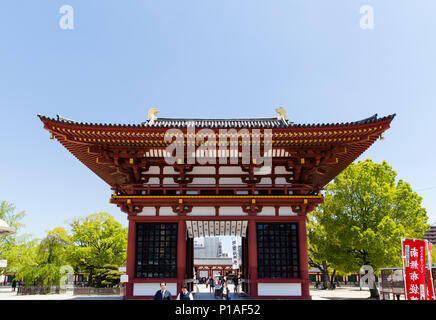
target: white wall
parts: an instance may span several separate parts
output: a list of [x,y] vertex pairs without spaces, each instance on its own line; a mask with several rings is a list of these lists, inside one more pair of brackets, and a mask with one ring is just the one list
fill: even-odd
[[272,173],[272,167],[270,166],[261,166],[263,167],[255,168],[254,170],[254,174],[257,175],[268,175]]
[[160,168],[157,166],[150,166],[148,171],[144,172],[146,174],[159,174],[160,172]]
[[174,212],[173,211],[171,207],[160,207],[159,210],[159,215],[162,216],[177,216],[178,214]]
[[155,207],[144,207],[142,211],[136,215],[140,216],[154,216],[156,215],[156,211]]
[[275,184],[287,184],[286,179],[281,177],[277,177],[275,180]]
[[163,180],[163,184],[170,185],[172,184],[175,185],[177,184],[175,183],[173,178],[164,178]]
[[178,172],[176,172],[172,166],[167,166],[163,168],[163,173],[166,174],[178,174]]
[[220,207],[219,210],[219,215],[222,216],[245,216],[248,214],[244,212],[243,212],[241,207]]
[[270,178],[261,178],[260,184],[272,184],[272,179]]
[[234,185],[243,184],[241,178],[220,178],[219,181],[220,184],[230,184]]
[[[215,178],[194,178],[192,182],[192,184],[211,184],[215,185]],[[189,183],[188,186],[190,185]]]
[[[160,284],[161,283],[158,282],[154,283],[134,283],[133,286],[133,296],[154,296],[155,293],[159,290],[160,290]],[[166,290],[170,291],[173,296],[178,294],[177,293],[177,284],[175,283],[167,283]]]
[[247,174],[246,172],[242,171],[242,169],[240,167],[236,166],[227,166],[229,167],[222,166],[224,167],[219,167],[219,174]]
[[278,166],[276,167],[275,168],[275,173],[278,174],[289,174],[292,172],[285,170],[287,169],[283,166]]
[[275,214],[275,208],[273,207],[263,207],[261,212],[258,213],[257,216],[274,216]]
[[191,174],[215,174],[215,167],[207,166],[201,167],[203,166],[194,166],[191,172],[188,173]]
[[160,182],[159,178],[150,178],[147,184],[160,184]]
[[258,283],[258,295],[261,296],[302,296],[301,285],[300,283]]
[[282,207],[282,205],[279,209],[279,216],[294,216],[298,214],[294,212],[293,212],[291,207]]
[[215,216],[215,208],[213,207],[193,207],[191,212],[186,214],[188,215],[186,216]]

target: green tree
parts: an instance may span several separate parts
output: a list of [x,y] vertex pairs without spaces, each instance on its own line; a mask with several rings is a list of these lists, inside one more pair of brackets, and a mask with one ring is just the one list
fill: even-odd
[[56,228],[47,232],[47,236],[39,242],[37,246],[33,245],[31,248],[31,260],[22,261],[18,267],[16,273],[16,277],[24,280],[26,286],[36,285],[39,286],[59,286],[61,278],[63,274],[61,268],[66,263],[68,250],[71,241],[65,229],[63,228]]
[[109,265],[105,265],[101,268],[95,269],[94,281],[94,286],[97,287],[112,287],[119,286],[120,282],[120,277],[123,273],[118,271],[118,267],[115,265],[111,265],[107,264]]
[[24,226],[20,221],[25,215],[25,211],[23,211],[16,213],[15,212],[16,207],[12,204],[5,201],[1,201],[0,204],[0,219],[4,220],[9,226],[13,228],[17,231],[22,227]]
[[331,288],[331,283],[329,277],[330,269],[331,269],[327,261],[328,260],[330,247],[329,243],[329,235],[321,224],[317,223],[316,217],[317,216],[313,214],[308,216],[307,225],[308,253],[308,257],[309,267],[318,268],[322,272],[323,276],[323,285],[324,289]]
[[0,257],[3,258],[8,255],[8,251],[14,246],[16,239],[17,233],[24,225],[19,221],[25,216],[25,212],[23,211],[16,213],[15,211],[16,209],[14,205],[5,201],[0,201],[0,219],[4,221],[11,227],[15,229],[16,233],[11,235],[5,236],[0,237]]
[[66,264],[68,257],[69,245],[71,244],[71,240],[67,232],[64,228],[59,227],[52,230],[48,232],[46,238],[42,239],[39,245],[38,256],[40,264],[52,264],[60,266]]
[[[312,213],[313,228],[311,232],[322,231],[321,236],[311,236],[309,231],[309,239],[319,252],[320,257],[326,260],[333,268],[345,273],[358,272],[363,265],[370,265],[375,272],[382,267],[393,267],[401,265],[401,237],[414,238],[422,238],[425,232],[429,229],[428,218],[425,209],[421,207],[422,198],[413,192],[409,184],[400,179],[396,182],[397,175],[387,163],[377,164],[368,159],[351,165],[335,178],[333,182],[327,185],[325,189],[325,202]],[[379,298],[378,289],[375,287],[370,290],[372,298]]]
[[113,216],[107,213],[96,213],[90,215],[85,218],[79,218],[71,223],[72,230],[72,234],[71,238],[74,244],[71,249],[71,259],[70,261],[76,272],[84,272],[89,274],[89,279],[90,285],[96,285],[93,277],[97,269],[101,269],[106,265],[113,265],[117,267],[124,265],[126,260],[127,238],[127,228],[123,228],[121,224],[114,219]]
[[38,241],[28,236],[23,236],[17,238],[13,246],[10,247],[5,256],[8,262],[7,271],[11,273],[16,273],[25,266],[30,265],[36,265],[37,261]]
[[[16,233],[5,236],[0,236],[0,259],[4,259],[8,260],[7,268],[0,269],[0,275],[4,272],[8,273],[11,272],[15,272],[21,264],[21,261],[26,261],[29,256],[29,251],[31,247],[35,245],[30,239],[29,235],[17,235],[17,232],[24,226],[20,221],[25,215],[25,211],[17,212],[14,205],[5,201],[0,201],[0,219],[6,222],[11,227],[15,229]],[[30,241],[28,245],[26,245],[26,241]],[[17,258],[21,256],[23,259]]]

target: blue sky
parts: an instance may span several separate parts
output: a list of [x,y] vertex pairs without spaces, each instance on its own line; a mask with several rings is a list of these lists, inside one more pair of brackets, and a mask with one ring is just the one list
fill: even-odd
[[[146,120],[148,108],[159,107],[159,117],[275,117],[275,106],[284,106],[290,120],[299,123],[347,122],[363,119],[376,113],[380,116],[396,113],[391,129],[362,156],[378,162],[385,160],[421,195],[431,222],[436,222],[436,174],[433,161],[436,157],[433,136],[435,117],[436,44],[434,40],[436,4],[434,0],[409,1],[395,0],[344,0],[340,1],[286,0],[261,1],[257,0],[139,1],[93,1],[65,0],[35,1],[5,0],[0,2],[0,105],[2,119],[0,127],[0,199],[14,203],[18,210],[26,210],[24,231],[42,238],[46,230],[65,225],[67,221],[99,211],[108,212],[127,227],[126,215],[109,203],[110,188],[55,141],[51,142],[38,117],[38,113],[53,117],[57,114],[79,121],[105,123],[138,123]],[[59,8],[66,3],[74,8],[74,30],[61,30]],[[359,8],[364,5],[374,6],[374,30],[361,30]]]

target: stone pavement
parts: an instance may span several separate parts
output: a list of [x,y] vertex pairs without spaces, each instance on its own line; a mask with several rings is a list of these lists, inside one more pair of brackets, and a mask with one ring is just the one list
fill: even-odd
[[[13,292],[11,287],[0,287],[0,300],[122,300],[122,296],[86,296],[88,295],[73,296],[72,293],[62,294],[34,295],[16,295],[16,292]],[[357,287],[341,287],[334,290],[323,290],[315,289],[311,287],[310,292],[313,300],[366,300],[369,296],[369,291],[366,287],[361,290]],[[198,285],[195,291],[194,300],[214,300],[213,293],[210,293],[208,288],[204,285]],[[242,294],[236,295],[232,292],[234,288],[232,284],[229,284],[230,295],[232,300],[247,300],[248,298]]]
[[361,291],[359,287],[349,286],[344,286],[334,289],[336,290],[324,290],[316,289],[312,287],[310,289],[310,295],[312,296],[312,300],[365,300],[369,298],[370,294],[368,288],[362,288]]
[[[194,300],[215,300],[213,292],[210,292],[210,287],[206,288],[206,284],[198,284],[200,285],[195,285],[194,292]],[[243,293],[235,294],[234,291],[234,286],[233,284],[229,284],[228,286],[231,300],[246,300],[249,298]]]
[[122,300],[122,297],[113,295],[111,296],[86,296],[88,295],[73,296],[72,293],[62,294],[33,295],[17,295],[16,292],[13,292],[11,286],[7,287],[0,287],[0,300]]

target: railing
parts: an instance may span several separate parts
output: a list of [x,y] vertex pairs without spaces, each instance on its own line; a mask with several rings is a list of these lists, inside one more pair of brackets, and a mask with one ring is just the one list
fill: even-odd
[[239,185],[235,184],[190,184],[186,185],[170,184],[131,184],[127,185],[122,185],[116,188],[111,188],[119,195],[123,195],[123,193],[146,195],[236,195],[303,195],[318,194],[321,189],[309,185],[299,184],[256,184],[251,186],[244,184]]
[[401,295],[404,295],[404,287],[403,268],[380,268],[381,274],[379,278],[380,284],[381,285],[380,292],[382,300],[390,299],[391,293],[393,300],[399,299]]
[[122,287],[108,288],[104,288],[84,287],[75,287],[73,290],[73,295],[118,295],[122,296],[124,292],[124,288]]
[[17,289],[17,295],[32,295],[53,294],[64,294],[66,293],[66,289],[62,289],[58,287],[53,286],[51,287],[47,287],[33,286],[27,287],[23,286],[19,286]]

